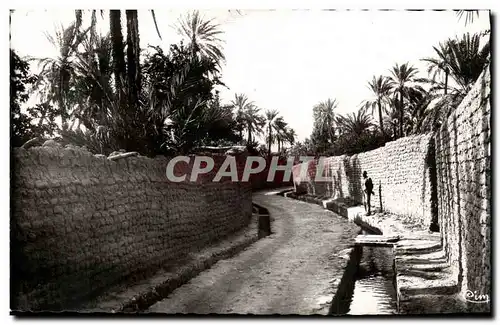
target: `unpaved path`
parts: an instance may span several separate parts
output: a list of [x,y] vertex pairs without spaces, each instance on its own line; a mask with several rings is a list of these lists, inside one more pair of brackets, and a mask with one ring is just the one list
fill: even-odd
[[267,208],[271,215],[273,234],[255,243],[233,258],[222,260],[170,294],[167,298],[150,307],[148,312],[171,313],[191,313],[200,314],[217,313],[254,314],[326,314],[331,300],[342,275],[354,237],[358,234],[359,228],[345,219],[319,206],[275,195],[267,195],[262,192],[254,195],[254,202]]

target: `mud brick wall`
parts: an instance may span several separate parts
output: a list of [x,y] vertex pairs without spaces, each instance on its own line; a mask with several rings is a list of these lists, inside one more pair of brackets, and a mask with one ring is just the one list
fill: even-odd
[[374,185],[374,194],[371,199],[372,207],[382,207],[383,210],[407,216],[409,221],[430,226],[434,212],[432,208],[431,162],[434,149],[432,135],[424,135],[407,137],[386,143],[384,147],[351,156],[338,156],[325,158],[322,176],[326,177],[324,181],[315,181],[316,175],[319,171],[319,161],[315,160],[307,163],[307,174],[301,176],[300,170],[304,164],[294,166],[294,182],[296,191],[331,198],[340,198],[349,197],[361,203],[364,199],[363,196],[364,180],[361,173],[366,170]]
[[[11,294],[12,308],[18,310],[63,309],[74,306],[116,283],[146,276],[189,254],[247,225],[252,211],[250,183],[232,182],[227,177],[218,183],[210,182],[225,156],[214,157],[216,167],[212,173],[200,176],[196,182],[171,183],[166,176],[167,158],[130,157],[112,161],[101,155],[94,155],[79,148],[68,146],[66,148],[38,147],[27,149],[16,148],[13,153],[11,236],[11,277],[12,281]],[[176,175],[189,174],[193,164],[178,163],[176,167]],[[237,158],[240,176],[244,165],[244,154]]]
[[493,296],[490,289],[491,281],[491,123],[490,88],[490,71],[488,67],[479,78],[474,86],[461,103],[452,113],[450,117],[445,121],[436,135],[436,156],[439,220],[442,233],[444,246],[448,254],[450,262],[454,269],[462,291],[469,290],[478,294],[487,294]]

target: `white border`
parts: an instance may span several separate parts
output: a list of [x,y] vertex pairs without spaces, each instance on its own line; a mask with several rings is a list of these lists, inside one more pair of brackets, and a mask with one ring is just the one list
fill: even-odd
[[[25,9],[74,8],[79,6],[83,8],[137,8],[148,9],[158,7],[185,8],[197,8],[201,9],[216,8],[258,9],[269,8],[281,9],[285,8],[290,9],[322,9],[329,8],[344,9],[348,8],[353,9],[444,9],[492,9],[494,13],[498,13],[497,8],[499,1],[487,0],[466,1],[462,0],[448,1],[429,0],[411,1],[366,1],[346,0],[342,1],[254,0],[235,1],[223,0],[202,1],[198,0],[187,0],[162,3],[158,1],[144,0],[140,1],[121,0],[103,1],[82,1],[74,2],[57,0],[39,1],[30,1],[20,0],[13,2],[1,2],[8,5],[2,11],[2,23],[1,44],[5,46],[2,67],[4,84],[2,88],[4,103],[0,129],[2,131],[1,146],[3,159],[1,163],[1,188],[0,197],[2,201],[0,205],[3,210],[3,224],[0,228],[2,241],[1,250],[3,264],[1,282],[2,280],[2,290],[1,305],[3,309],[1,315],[9,323],[14,321],[13,317],[9,316],[9,239],[9,194],[10,190],[9,175],[9,129],[8,90],[9,66],[7,52],[9,45],[8,41],[9,23],[8,8]],[[101,320],[84,319],[79,322],[84,323],[91,323],[101,322]],[[288,322],[292,319],[282,318],[275,318],[271,321]],[[212,319],[218,322],[225,320],[233,323],[239,319]],[[323,321],[333,322],[346,321],[336,318],[334,319],[323,319]],[[272,320],[256,319],[251,321],[262,323]],[[495,30],[495,44],[497,44],[497,31]],[[500,202],[499,198],[495,197],[492,201]],[[154,321],[149,319],[144,319],[139,322]],[[419,319],[404,319],[408,321],[416,321]],[[52,322],[54,319],[48,319],[44,322]],[[495,99],[494,110],[498,107]],[[453,318],[447,319],[451,321],[457,321]],[[170,318],[169,322],[177,321]],[[126,319],[116,319],[120,322]],[[24,321],[29,324],[34,321]],[[384,322],[388,319],[379,319]],[[496,60],[496,48],[494,54]],[[304,319],[305,322],[312,319]],[[496,112],[496,117],[500,115]],[[499,222],[494,222],[498,226]],[[499,299],[494,299],[496,303]]]

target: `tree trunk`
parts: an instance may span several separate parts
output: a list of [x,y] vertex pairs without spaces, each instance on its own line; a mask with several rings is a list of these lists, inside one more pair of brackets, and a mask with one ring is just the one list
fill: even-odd
[[445,87],[444,92],[445,96],[447,94],[448,82],[449,71],[448,68],[446,68],[445,73]]
[[191,45],[192,57],[196,57],[195,56],[198,50],[197,42],[195,34],[193,32],[191,39]]
[[403,137],[403,97],[402,90],[400,90],[399,111],[400,111],[399,114],[400,137]]
[[281,141],[278,137],[277,141],[278,147],[278,153],[282,152],[281,151]]
[[123,85],[124,78],[126,70],[124,54],[124,50],[123,37],[121,29],[121,15],[120,10],[110,10],[110,32],[112,44],[113,64],[113,68],[114,72],[116,93],[118,97],[118,101],[119,105],[122,110],[126,109],[125,104],[125,85]]
[[269,144],[268,151],[268,156],[270,160],[271,154],[272,137],[272,133],[271,122],[269,122],[269,133],[268,146]]
[[60,93],[58,101],[61,114],[60,113],[61,119],[61,126],[63,131],[66,131],[68,128],[67,117],[67,113],[64,106],[63,96]]
[[385,134],[383,126],[383,120],[382,116],[381,103],[379,98],[378,100],[378,106],[379,120],[381,132],[384,137],[385,135]]
[[82,24],[82,10],[75,10],[75,28],[78,32]]
[[129,110],[135,111],[139,104],[139,93],[141,84],[140,65],[140,48],[138,28],[137,10],[126,10],[127,26],[127,66],[128,88],[128,106]]
[[61,120],[62,130],[64,131],[68,130],[68,124],[69,116],[66,105],[65,101],[65,97],[68,93],[69,89],[69,82],[70,76],[66,68],[62,68],[61,72],[60,73],[60,87],[58,97],[59,106],[61,114]]
[[331,137],[331,144],[333,144],[335,137],[335,130],[333,125],[333,121],[330,122],[331,133],[330,131]]
[[250,144],[252,140],[251,127],[250,122],[248,122],[248,137],[247,144]]

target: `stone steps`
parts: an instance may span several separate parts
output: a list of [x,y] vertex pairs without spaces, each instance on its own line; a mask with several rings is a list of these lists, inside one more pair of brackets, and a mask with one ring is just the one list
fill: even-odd
[[[396,279],[398,299],[403,304],[410,300],[412,305],[418,304],[420,300],[419,296],[425,297],[436,295],[449,297],[457,294],[460,290],[458,283],[441,248],[439,241],[433,240],[415,240],[401,240],[396,246],[395,270],[397,275]],[[420,313],[422,311],[416,307],[409,306],[410,310]]]
[[400,314],[435,314],[458,313],[467,311],[466,306],[458,295],[423,294],[411,296],[411,300],[400,300],[398,304],[398,310]]
[[355,239],[355,244],[357,245],[368,246],[387,246],[391,247],[400,239],[399,236],[393,236],[373,235],[358,235]]
[[419,255],[432,253],[441,250],[441,242],[434,240],[409,240],[403,237],[396,246],[396,253],[403,255],[414,255],[418,254]]

